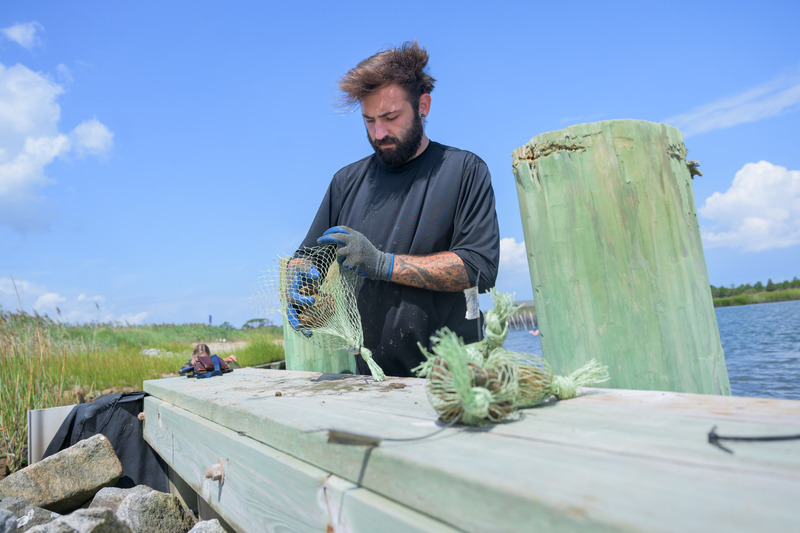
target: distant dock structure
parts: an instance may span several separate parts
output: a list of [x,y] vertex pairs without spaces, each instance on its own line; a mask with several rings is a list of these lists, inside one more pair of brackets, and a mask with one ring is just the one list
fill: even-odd
[[511,329],[515,329],[538,330],[538,319],[537,319],[535,306],[533,300],[519,300],[514,303],[520,308],[508,319],[508,327]]

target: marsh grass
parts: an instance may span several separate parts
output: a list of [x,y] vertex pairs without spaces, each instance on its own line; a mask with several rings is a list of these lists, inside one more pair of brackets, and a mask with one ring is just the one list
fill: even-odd
[[[214,329],[200,324],[177,325],[125,326],[106,324],[70,326],[36,314],[0,312],[0,457],[7,453],[9,466],[13,472],[26,463],[27,431],[27,411],[72,404],[125,388],[142,391],[142,381],[174,375],[189,360],[194,344],[224,337],[230,340],[232,334],[249,345],[235,352],[240,366],[250,366],[284,359],[283,348],[279,342],[281,336],[278,328],[262,328],[246,331]],[[158,349],[158,356],[143,355],[145,349]]]
[[[253,335],[251,339],[245,347],[235,353],[241,366],[252,366],[265,363],[282,360],[285,356],[282,340],[282,335],[275,334],[271,335]],[[265,361],[263,354],[275,354]]]
[[49,318],[28,314],[0,314],[0,435],[0,452],[6,451],[8,464],[12,471],[19,467],[25,459],[23,451],[27,443],[27,410],[59,405],[61,393],[65,388],[67,346],[57,340],[59,332],[50,326]]

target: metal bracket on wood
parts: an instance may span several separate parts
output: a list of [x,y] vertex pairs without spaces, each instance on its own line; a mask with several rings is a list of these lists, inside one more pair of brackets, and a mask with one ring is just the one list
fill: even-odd
[[221,458],[218,458],[218,462],[210,466],[205,472],[205,478],[210,479],[214,481],[219,481],[220,486],[224,485],[225,475],[223,461]]

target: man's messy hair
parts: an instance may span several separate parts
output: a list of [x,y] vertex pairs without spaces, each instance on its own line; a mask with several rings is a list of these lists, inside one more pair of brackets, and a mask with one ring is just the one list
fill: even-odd
[[388,84],[395,83],[403,87],[408,94],[409,101],[417,108],[420,95],[432,92],[436,80],[427,72],[428,54],[426,50],[418,45],[416,41],[407,41],[399,47],[380,52],[362,61],[340,79],[339,86],[344,93],[340,100],[342,107],[354,108],[364,97]]

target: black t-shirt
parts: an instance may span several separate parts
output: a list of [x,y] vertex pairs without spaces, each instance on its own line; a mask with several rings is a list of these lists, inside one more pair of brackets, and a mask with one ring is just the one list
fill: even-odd
[[[404,255],[426,255],[446,251],[455,252],[465,264],[471,285],[475,285],[480,271],[479,287],[482,293],[494,286],[499,259],[499,231],[490,174],[485,163],[473,153],[430,142],[425,152],[398,168],[385,167],[374,154],[345,167],[335,174],[302,246],[315,247],[317,238],[330,227],[344,225],[362,233],[381,251]],[[417,342],[428,348],[431,336],[444,325],[462,336],[467,343],[478,340],[481,329],[476,320],[465,320],[466,306],[463,292],[439,292],[404,286],[389,282],[360,279],[358,301],[364,334],[364,343],[387,376],[413,376],[411,370],[424,359]],[[358,373],[369,374],[366,364],[357,356]]]

